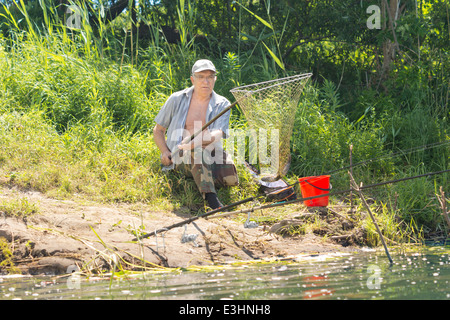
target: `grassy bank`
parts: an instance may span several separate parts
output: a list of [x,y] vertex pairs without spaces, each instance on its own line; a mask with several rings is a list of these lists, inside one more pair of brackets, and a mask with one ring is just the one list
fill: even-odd
[[[160,169],[159,152],[152,139],[153,120],[163,103],[171,93],[189,84],[189,65],[198,58],[209,56],[186,41],[173,45],[165,43],[160,39],[132,51],[125,38],[111,35],[111,29],[101,29],[105,33],[96,34],[86,25],[82,31],[68,32],[64,26],[49,24],[46,29],[37,31],[31,23],[24,29],[14,28],[16,21],[10,18],[10,35],[0,40],[0,181],[2,185],[37,190],[55,198],[81,197],[102,202],[146,202],[162,210],[185,208],[195,213],[203,212],[205,207],[193,181],[172,173],[163,173]],[[368,184],[410,176],[449,168],[450,153],[448,145],[397,154],[399,151],[436,142],[450,141],[447,110],[443,108],[438,114],[427,106],[428,90],[422,98],[416,96],[382,96],[369,89],[358,89],[352,100],[343,99],[335,83],[326,80],[313,82],[306,88],[296,116],[292,140],[292,166],[286,179],[293,184],[298,177],[317,175],[343,168],[349,165],[349,147],[353,145],[353,163],[365,163],[354,168],[355,179]],[[414,239],[423,234],[430,236],[446,233],[436,195],[441,185],[449,192],[449,174],[408,181],[368,191],[387,235],[397,241]],[[216,88],[217,92],[231,98],[229,89],[237,85],[273,79],[279,75],[277,65],[249,56],[244,69],[238,63],[247,57],[228,52],[220,56],[210,56],[220,71]],[[219,191],[222,199],[228,204],[257,194],[257,188],[244,168],[239,165],[240,187]],[[332,175],[333,189],[340,190],[348,188],[347,170],[340,170]],[[368,220],[360,220],[368,233],[367,240],[377,245],[376,233]],[[237,109],[232,116],[231,127],[239,127],[246,121]],[[365,112],[343,113],[341,108],[349,109],[349,100],[354,109]],[[400,102],[404,108],[394,108]]]

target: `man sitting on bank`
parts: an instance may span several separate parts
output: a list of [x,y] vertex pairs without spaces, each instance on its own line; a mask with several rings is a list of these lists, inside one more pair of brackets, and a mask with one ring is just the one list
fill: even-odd
[[236,168],[230,157],[225,152],[222,147],[222,139],[227,137],[231,110],[221,116],[190,142],[191,135],[197,132],[209,121],[231,104],[228,100],[214,92],[214,88],[216,80],[216,69],[211,61],[204,59],[197,61],[192,68],[191,81],[192,87],[174,93],[170,96],[161,109],[155,119],[156,124],[153,130],[155,142],[161,153],[161,163],[168,169],[174,169],[193,177],[199,191],[212,209],[216,209],[223,206],[217,196],[215,182],[224,186],[235,186],[239,183]]

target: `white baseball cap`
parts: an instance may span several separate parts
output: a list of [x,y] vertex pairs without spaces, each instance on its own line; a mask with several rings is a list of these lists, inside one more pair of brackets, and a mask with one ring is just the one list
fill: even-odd
[[210,70],[214,72],[217,72],[215,67],[213,63],[209,60],[205,59],[201,59],[196,61],[192,68],[192,74],[203,71],[208,70]]

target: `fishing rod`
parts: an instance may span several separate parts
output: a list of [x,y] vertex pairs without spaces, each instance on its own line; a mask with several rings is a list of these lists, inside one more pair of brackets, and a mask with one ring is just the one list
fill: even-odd
[[[300,183],[297,181],[293,183],[269,193],[253,196],[214,210],[208,212],[203,215],[197,216],[193,218],[194,220],[185,222],[181,224],[181,226],[203,217],[207,217],[215,213],[221,212],[242,204],[259,199],[259,198],[266,197],[272,194],[282,192],[291,188]],[[404,154],[418,150],[432,148],[450,143],[450,141],[446,141],[442,142],[437,142],[430,144],[399,151],[387,157],[393,157],[400,154]],[[447,170],[426,174],[404,178],[361,187],[361,191],[363,189],[375,187],[383,185],[426,176],[448,172]],[[210,217],[210,219],[217,217],[241,213],[247,213],[252,211],[271,207],[273,204],[268,205],[251,209],[245,209]],[[385,157],[379,157],[362,161],[355,164],[331,171],[324,174],[329,174],[360,165],[384,158]],[[323,195],[294,200],[291,202],[284,201],[275,203],[284,205],[313,199],[325,196]],[[327,195],[339,195],[345,193],[349,193],[355,190],[350,189],[331,193]],[[221,116],[220,114],[217,116],[204,126],[204,128]],[[155,231],[158,233],[168,230],[165,228]],[[192,136],[199,134],[202,130],[200,130]],[[234,105],[230,105],[227,109],[231,109]],[[151,235],[146,234],[145,238]],[[224,110],[222,114],[229,110]]]
[[[167,231],[174,228],[184,226],[182,225],[188,224],[200,218],[204,218],[216,213],[221,212],[242,204],[273,194],[292,188],[288,186],[282,189],[278,189],[266,194],[253,196],[224,206],[207,212],[201,215],[193,217],[170,226],[155,230],[155,231],[140,236],[139,238],[147,238],[156,234]],[[137,242],[138,238],[137,237],[132,240]]]
[[385,252],[392,266],[393,262],[393,261],[389,252],[388,248],[386,244],[383,236],[376,220],[374,216],[361,191],[361,186],[359,187],[354,179],[353,175],[349,172],[349,174],[353,188],[358,194],[363,204],[366,208],[370,216],[378,234],[385,250]]
[[[252,212],[256,210],[260,210],[293,204],[326,196],[333,196],[348,193],[355,190],[353,188],[345,190],[336,191],[314,196],[301,198],[292,200],[274,203],[253,207],[249,209],[243,209],[235,211],[223,213],[223,214],[213,216],[208,219],[210,219],[232,215],[242,213]],[[202,215],[196,216],[193,217],[163,228],[158,229],[152,232],[142,235],[133,239],[135,241],[155,235],[190,223],[201,218],[206,218],[216,213],[221,212],[238,205],[252,200],[260,196],[255,196],[228,205],[208,212]],[[362,190],[399,182],[424,177],[450,172],[450,168],[446,170],[443,170],[419,175],[392,180],[382,182],[359,187],[359,190]]]

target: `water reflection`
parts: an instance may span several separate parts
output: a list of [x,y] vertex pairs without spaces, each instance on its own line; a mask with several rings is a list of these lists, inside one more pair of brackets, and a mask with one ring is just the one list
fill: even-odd
[[199,300],[236,299],[240,300],[251,299],[277,299],[281,300],[296,299],[450,299],[450,264],[448,246],[419,253],[393,255],[394,264],[390,265],[386,257],[381,254],[370,253],[326,259],[322,256],[302,260],[297,263],[283,264],[265,264],[218,269],[213,272],[190,272],[155,274],[150,273],[121,277],[110,284],[109,279],[91,277],[87,279],[77,274],[73,274],[63,278],[40,277],[0,277],[0,299],[186,299]]

